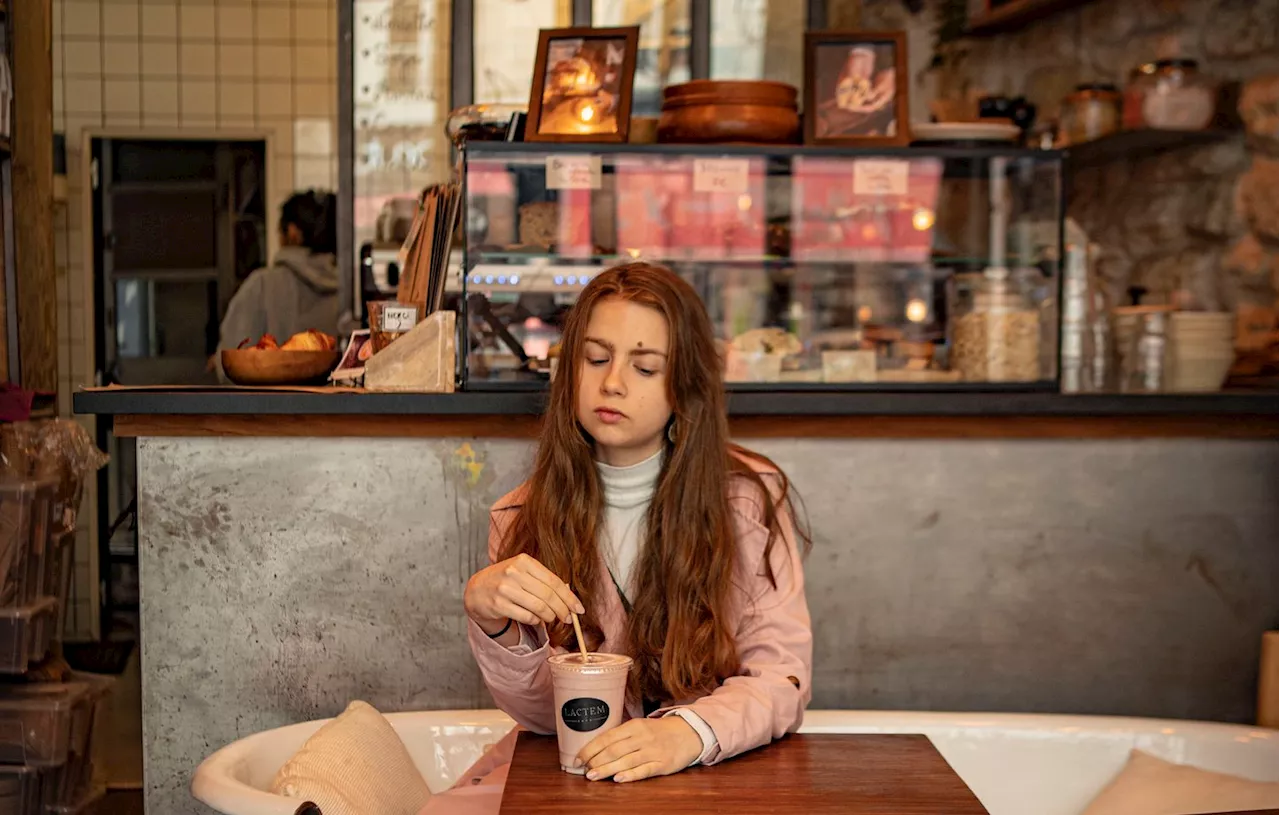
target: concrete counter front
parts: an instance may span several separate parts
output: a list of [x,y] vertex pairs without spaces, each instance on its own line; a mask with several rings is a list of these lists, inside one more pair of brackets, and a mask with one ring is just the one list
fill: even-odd
[[[815,542],[806,573],[815,633],[815,707],[1083,713],[1251,721],[1261,632],[1276,626],[1278,465],[1275,398],[1095,402],[1092,410],[1051,395],[1008,395],[1017,411],[986,395],[987,411],[934,397],[838,415],[749,415],[735,395],[734,434],[787,469],[805,502]],[[537,408],[498,410],[496,395],[464,412],[418,411],[401,400],[395,413],[334,407],[328,395],[274,411],[268,394],[236,411],[222,395],[86,393],[75,398],[78,411],[114,413],[117,432],[138,437],[139,507],[147,808],[158,813],[204,813],[187,795],[191,771],[214,749],[252,732],[335,714],[356,697],[389,711],[492,706],[467,650],[460,596],[466,579],[485,559],[489,505],[523,478],[530,460]]]

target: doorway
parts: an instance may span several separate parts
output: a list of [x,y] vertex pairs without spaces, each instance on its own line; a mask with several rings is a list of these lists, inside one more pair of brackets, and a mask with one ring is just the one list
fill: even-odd
[[207,363],[217,346],[219,322],[239,284],[265,261],[267,242],[265,214],[265,142],[123,139],[99,138],[91,141],[95,239],[95,298],[99,327],[100,371],[105,384],[147,385],[154,384],[189,385],[216,384],[217,378]]
[[[265,264],[268,249],[266,141],[252,140],[116,138],[103,136],[89,140],[93,230],[95,378],[98,385],[214,385],[218,380],[210,362],[217,348],[220,322],[237,287],[255,270]],[[137,628],[136,450],[132,439],[115,439],[107,422],[98,423],[98,445],[110,455],[109,465],[98,473],[98,637],[102,644],[136,641]]]

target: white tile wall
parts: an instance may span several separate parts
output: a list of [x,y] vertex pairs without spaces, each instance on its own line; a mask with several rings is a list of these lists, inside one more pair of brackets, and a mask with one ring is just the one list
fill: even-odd
[[255,61],[255,49],[252,43],[224,42],[219,44],[219,80],[225,82],[229,80],[242,79],[252,80],[258,73]]
[[94,0],[67,0],[63,23],[62,34],[66,37],[97,38],[102,34],[102,5]]
[[255,51],[255,69],[260,76],[270,77],[274,80],[287,83],[292,79],[293,50],[291,45],[284,43],[267,42],[259,41]]
[[140,30],[140,16],[139,5],[135,2],[126,2],[122,0],[113,0],[102,5],[102,33],[104,37],[115,38],[138,38]]
[[193,3],[183,3],[179,11],[179,35],[184,42],[213,42],[217,40],[217,33],[216,23],[217,15],[215,6]]
[[217,77],[217,51],[216,44],[212,42],[191,41],[184,38],[180,43],[179,54],[179,65],[181,74],[185,78],[189,77],[212,78]]
[[223,4],[218,6],[218,37],[221,42],[236,41],[245,41],[250,42],[254,41],[255,22],[253,6],[242,4]]
[[[272,185],[270,206],[277,207],[293,189],[335,185],[336,55],[336,0],[53,0],[54,124],[68,139],[68,201],[54,220],[59,316],[59,411],[69,416],[71,394],[92,377],[94,338],[86,335],[85,318],[93,310],[81,225],[84,202],[82,135],[85,128],[121,127],[161,130],[257,130],[272,133],[268,172]],[[87,528],[78,535],[76,603],[70,615],[75,635],[89,635],[91,570]],[[92,481],[81,514],[83,523],[97,513]]]
[[141,43],[141,67],[142,75],[146,77],[171,78],[176,77],[178,70],[178,43],[174,41],[149,41]]
[[258,3],[255,8],[255,32],[258,40],[278,41],[287,43],[292,41],[292,8],[288,5],[270,5],[266,3]]
[[148,4],[141,9],[141,34],[144,39],[155,39],[167,41],[175,41],[178,33],[178,7],[176,3],[169,5]]
[[140,75],[141,65],[141,45],[136,39],[116,40],[105,42],[102,49],[103,67],[103,73],[109,77],[131,78],[136,82]]
[[76,42],[73,47],[64,53],[63,62],[65,75],[72,77],[96,77],[102,75],[103,63],[103,47],[98,41],[87,41],[85,42]]

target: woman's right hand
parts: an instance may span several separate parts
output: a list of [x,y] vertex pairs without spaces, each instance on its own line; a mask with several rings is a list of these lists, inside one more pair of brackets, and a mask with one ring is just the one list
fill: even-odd
[[494,635],[502,630],[510,620],[532,626],[559,621],[569,623],[571,611],[578,614],[586,613],[582,603],[562,580],[531,556],[522,554],[493,565],[473,575],[464,591],[464,606],[467,613],[487,634]]

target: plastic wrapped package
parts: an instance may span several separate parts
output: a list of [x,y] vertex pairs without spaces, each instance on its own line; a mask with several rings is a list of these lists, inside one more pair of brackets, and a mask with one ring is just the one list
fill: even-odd
[[54,597],[58,603],[56,631],[65,631],[65,623],[74,569],[74,553],[75,535],[74,531],[66,531],[51,537],[45,572],[45,583],[43,595],[47,597]]
[[57,487],[55,480],[0,474],[0,608],[31,605],[44,595],[47,577],[45,572]]
[[38,665],[51,653],[55,638],[59,631],[57,627],[59,617],[56,598],[42,598],[40,602],[31,608],[36,610],[31,619],[31,634],[27,653],[28,659],[27,667]]
[[66,763],[70,754],[72,739],[72,724],[77,709],[91,690],[89,683],[70,682],[61,684],[31,684],[0,686],[0,764],[23,764],[44,769],[60,767]]
[[39,815],[42,806],[39,771],[31,767],[15,765],[0,765],[0,815]]
[[41,776],[42,801],[46,806],[51,805],[69,807],[84,799],[92,790],[93,773],[91,750],[95,723],[103,700],[115,685],[114,679],[105,676],[77,673],[72,681],[87,685],[87,690],[73,702],[70,716],[66,763],[46,771]]
[[34,605],[15,608],[0,609],[0,674],[24,674],[29,666],[43,659],[49,653],[57,617],[57,601],[53,598],[43,598]]
[[74,530],[86,478],[106,464],[108,457],[97,448],[83,426],[73,420],[58,419],[35,422],[18,422],[0,427],[0,466],[7,472],[20,477],[33,477],[55,480],[57,485],[54,500],[54,532]]
[[30,543],[35,514],[37,510],[37,483],[14,476],[2,476],[0,480],[0,607],[14,607],[23,603],[26,598],[26,581],[31,550]]
[[23,479],[35,473],[35,460],[39,446],[40,422],[24,421],[0,425],[0,464],[5,474]]
[[26,573],[19,595],[19,605],[30,605],[46,595],[47,571],[51,567],[50,547],[52,530],[56,522],[53,516],[57,506],[57,481],[42,478],[34,482],[35,488],[26,562]]

